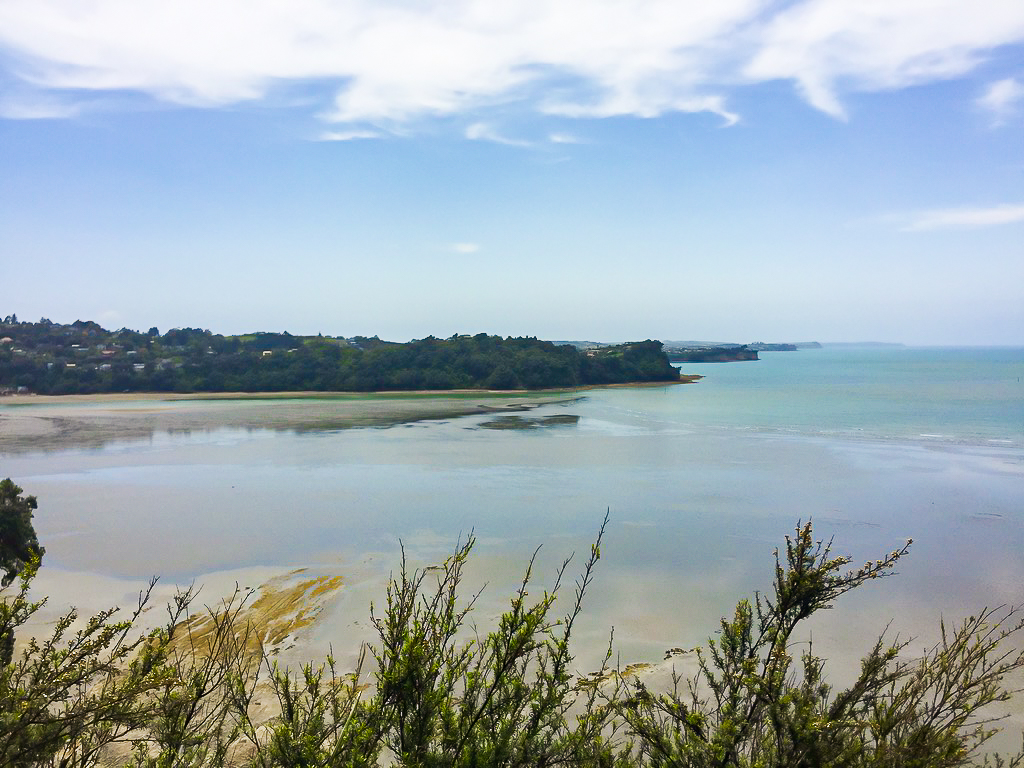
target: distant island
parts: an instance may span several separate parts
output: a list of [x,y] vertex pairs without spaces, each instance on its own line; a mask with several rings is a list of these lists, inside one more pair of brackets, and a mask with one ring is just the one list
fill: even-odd
[[161,334],[155,326],[144,333],[124,328],[112,332],[89,320],[60,325],[44,318],[38,322],[20,322],[13,314],[0,322],[0,394],[89,394],[135,392],[164,392],[423,391],[469,389],[526,390],[632,383],[679,382],[679,370],[671,365],[660,341],[649,340],[583,349],[530,337],[504,338],[483,333],[394,343],[371,337],[300,336],[266,331],[228,337],[198,328],[176,328]]

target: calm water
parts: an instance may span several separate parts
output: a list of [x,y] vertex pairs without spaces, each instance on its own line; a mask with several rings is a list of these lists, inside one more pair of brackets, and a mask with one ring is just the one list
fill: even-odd
[[612,513],[598,578],[587,616],[581,665],[589,665],[615,625],[615,644],[625,660],[658,660],[666,647],[701,643],[739,596],[770,584],[773,550],[800,519],[812,518],[820,535],[835,538],[837,549],[863,562],[914,538],[915,546],[896,578],[867,586],[818,623],[815,646],[853,654],[893,616],[896,628],[915,633],[988,604],[1024,602],[1024,350],[930,349],[826,349],[763,354],[760,362],[685,367],[707,377],[692,386],[591,391],[575,403],[541,408],[530,415],[576,415],[578,422],[530,430],[488,430],[483,415],[378,429],[291,432],[223,429],[46,454],[5,456],[0,470],[41,499],[37,523],[51,573],[73,581],[91,574],[125,593],[153,573],[181,582],[215,571],[252,566],[316,565],[341,571],[353,588],[323,632],[362,632],[368,599],[377,595],[403,540],[413,563],[433,562],[473,528],[479,540],[472,578],[490,582],[481,611],[496,613],[533,548],[543,543],[538,569],[540,585],[549,586],[555,565],[573,550],[583,555],[607,508]]

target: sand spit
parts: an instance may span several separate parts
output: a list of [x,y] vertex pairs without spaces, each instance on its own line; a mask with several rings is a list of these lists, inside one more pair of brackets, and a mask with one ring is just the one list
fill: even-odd
[[155,432],[185,432],[223,428],[292,430],[299,431],[384,426],[430,419],[442,419],[477,414],[521,412],[549,404],[570,402],[579,396],[565,391],[539,394],[462,392],[430,393],[385,393],[369,395],[322,393],[283,393],[247,395],[142,395],[134,394],[5,398],[0,401],[0,454],[60,450],[72,447],[99,447],[112,441],[150,438]]

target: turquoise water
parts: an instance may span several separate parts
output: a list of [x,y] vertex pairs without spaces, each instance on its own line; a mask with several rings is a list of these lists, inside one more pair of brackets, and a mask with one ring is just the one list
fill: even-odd
[[[606,510],[611,514],[604,555],[581,638],[590,643],[584,666],[603,650],[609,626],[616,626],[616,646],[627,660],[659,660],[664,648],[700,644],[739,596],[770,584],[773,550],[800,519],[813,518],[817,531],[860,562],[915,538],[915,544],[898,577],[865,588],[820,622],[815,637],[849,654],[896,616],[903,631],[915,632],[988,604],[1024,601],[1024,349],[838,349],[763,354],[760,362],[685,366],[706,377],[695,385],[588,391],[578,402],[540,408],[533,415],[578,415],[576,423],[522,431],[486,429],[486,415],[373,429],[294,431],[219,429],[47,453],[1,456],[0,475],[9,475],[41,500],[36,522],[53,573],[93,574],[135,585],[155,573],[180,583],[220,569],[328,565],[377,596],[403,540],[413,563],[434,562],[473,528],[479,538],[473,576],[490,583],[481,608],[496,612],[535,546],[544,544],[537,573],[547,585],[557,563],[569,552],[585,552]],[[347,612],[332,628],[357,632]],[[366,617],[364,602],[343,608]]]
[[1017,348],[829,348],[786,353],[762,353],[758,362],[717,365],[686,365],[684,372],[706,374],[700,390],[676,416],[700,424],[879,439],[946,441],[967,444],[1024,444],[1024,350]]

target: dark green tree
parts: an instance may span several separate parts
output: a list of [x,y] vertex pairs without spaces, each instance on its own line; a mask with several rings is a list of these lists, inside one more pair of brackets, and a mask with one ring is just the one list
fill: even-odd
[[42,557],[44,550],[40,545],[32,523],[33,512],[37,507],[37,499],[33,496],[22,496],[22,489],[9,478],[0,481],[0,567],[5,572],[0,581],[3,586],[8,586],[19,572],[33,559]]

